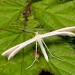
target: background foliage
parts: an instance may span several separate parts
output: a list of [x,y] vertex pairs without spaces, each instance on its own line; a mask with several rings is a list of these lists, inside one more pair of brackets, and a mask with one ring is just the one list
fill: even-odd
[[[34,32],[38,31],[40,33],[44,33],[57,29],[70,26],[75,26],[75,0],[27,0],[0,0],[0,55],[6,50],[9,48],[10,48],[15,45],[27,40],[35,36]],[[55,37],[49,37],[45,39],[44,39],[48,47],[54,56],[61,58],[62,60],[66,60],[63,62],[51,57],[49,53],[47,52],[48,53],[50,62],[48,63],[47,63],[42,54],[38,45],[38,49],[40,53],[40,55],[39,62],[36,62],[30,69],[26,70],[25,68],[26,68],[33,62],[34,58],[35,47],[35,43],[32,44],[26,47],[19,52],[12,60],[8,61],[7,58],[0,56],[0,74],[3,75],[39,75],[39,73],[43,70],[49,71],[50,72],[55,75],[75,75],[75,43],[75,38],[54,36]]]

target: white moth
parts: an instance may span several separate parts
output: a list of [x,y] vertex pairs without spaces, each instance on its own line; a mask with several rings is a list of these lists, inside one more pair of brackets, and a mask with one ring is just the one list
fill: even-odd
[[[19,44],[5,51],[5,52],[2,53],[2,56],[7,56],[9,61],[12,57],[14,57],[20,50],[26,46],[34,42],[36,42],[36,52],[37,52],[37,42],[39,45],[40,46],[43,55],[46,61],[49,62],[49,59],[45,49],[45,47],[46,47],[47,50],[48,50],[52,57],[57,58],[58,60],[62,60],[60,58],[58,58],[51,54],[51,53],[43,40],[43,38],[50,37],[50,36],[61,35],[61,36],[70,36],[70,37],[75,37],[75,34],[72,31],[75,30],[75,26],[72,27],[66,27],[66,28],[59,29],[51,32],[49,32],[44,34],[38,34],[38,32],[35,33],[35,37],[31,39],[28,40],[20,44]],[[27,69],[30,68],[34,64],[35,61],[38,60],[35,58],[35,60],[33,62]],[[45,46],[45,47],[44,46]]]

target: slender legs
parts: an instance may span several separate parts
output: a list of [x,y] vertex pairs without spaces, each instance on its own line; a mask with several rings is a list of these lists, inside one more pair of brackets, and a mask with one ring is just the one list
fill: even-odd
[[38,57],[37,45],[37,40],[36,42],[36,49],[35,54],[35,58],[31,65],[26,68],[27,69],[31,68],[36,61],[40,62],[38,60],[39,55]]
[[50,54],[51,56],[52,57],[62,61],[66,61],[64,60],[63,60],[53,55],[45,43],[43,39],[42,40],[42,41],[44,45]]
[[[27,69],[31,68],[36,61],[40,62],[38,60],[39,57],[37,47],[37,40],[36,42],[36,49],[35,54],[35,58],[31,65],[26,68]],[[62,60],[62,59],[57,57],[53,55],[45,43],[43,39],[42,40],[42,41],[44,45],[48,51],[50,53],[51,57],[56,58],[58,60],[64,61],[66,60]]]

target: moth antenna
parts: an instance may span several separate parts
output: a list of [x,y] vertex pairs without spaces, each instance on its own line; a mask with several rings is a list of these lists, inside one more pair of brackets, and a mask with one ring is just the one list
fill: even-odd
[[43,39],[42,40],[42,41],[44,45],[52,57],[62,61],[66,61],[64,60],[63,60],[55,56],[50,52],[52,51],[49,51],[49,49],[45,43]]

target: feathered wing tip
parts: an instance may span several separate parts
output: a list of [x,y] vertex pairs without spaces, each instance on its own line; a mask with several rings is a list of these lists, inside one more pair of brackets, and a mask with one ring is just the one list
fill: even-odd
[[8,60],[9,60],[15,56],[23,47],[22,48],[20,43],[20,46],[19,46],[14,50],[11,52],[8,58]]
[[2,56],[6,56],[9,57],[12,52],[20,46],[18,45],[15,46],[9,49],[2,53]]
[[19,44],[9,49],[2,53],[2,56],[7,56],[8,60],[9,60],[13,57],[19,52],[20,48],[22,48],[22,44],[24,44],[23,43]]
[[62,32],[66,31],[71,32],[75,30],[75,26],[70,27],[63,28],[59,29],[54,31],[57,31]]
[[56,35],[66,36],[75,37],[75,34],[72,32],[60,32]]
[[42,38],[45,38],[50,36],[54,36],[58,35],[65,36],[75,37],[75,34],[71,32],[65,32],[67,31],[63,32],[57,32],[53,31],[53,32],[46,33],[41,35]]
[[52,36],[58,35],[65,36],[75,37],[75,34],[71,31],[74,31],[75,30],[75,26],[71,27],[62,28],[51,32],[49,32],[41,35],[42,39],[43,38],[47,37]]
[[36,38],[32,38],[32,39],[26,41],[13,47],[9,49],[2,53],[2,56],[7,56],[8,57],[8,61],[9,60],[17,54],[22,48],[35,41],[36,41]]
[[23,48],[29,44],[37,40],[35,39],[37,38],[34,38],[30,39],[18,45],[20,46],[18,47],[9,55],[8,60],[9,60],[13,57]]

